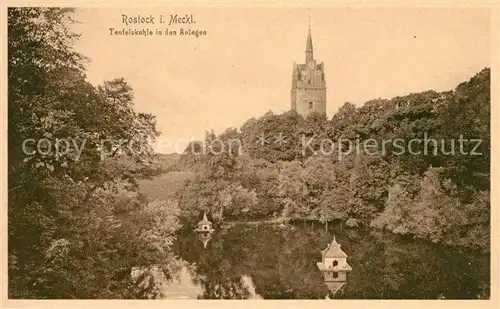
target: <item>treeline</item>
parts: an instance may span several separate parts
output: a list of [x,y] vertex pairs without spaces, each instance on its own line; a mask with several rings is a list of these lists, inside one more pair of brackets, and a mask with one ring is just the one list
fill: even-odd
[[[9,8],[8,14],[8,298],[81,298],[145,298],[158,296],[160,292],[152,282],[152,275],[146,271],[142,273],[136,285],[131,279],[131,270],[135,267],[156,265],[168,272],[179,263],[169,250],[179,223],[177,216],[179,211],[176,201],[162,201],[148,202],[138,194],[135,178],[147,170],[152,151],[148,141],[158,136],[154,116],[147,114],[136,113],[133,108],[133,91],[123,79],[108,80],[96,88],[86,80],[84,68],[87,59],[73,50],[73,42],[79,36],[71,31],[73,9],[47,8]],[[123,146],[132,139],[141,152]]]
[[280,214],[294,220],[317,220],[323,222],[343,222],[348,226],[368,226],[387,229],[395,233],[412,235],[435,242],[474,248],[489,248],[490,208],[489,193],[490,177],[490,69],[486,68],[452,91],[442,92],[428,91],[395,98],[371,100],[358,108],[347,102],[331,119],[314,114],[304,119],[292,111],[279,115],[268,113],[257,119],[253,118],[244,123],[240,129],[230,128],[218,136],[212,132],[207,132],[205,140],[191,143],[178,163],[177,169],[196,169],[198,175],[194,181],[190,181],[178,195],[180,206],[185,215],[198,217],[200,212],[208,210],[217,222],[229,217],[262,218]]

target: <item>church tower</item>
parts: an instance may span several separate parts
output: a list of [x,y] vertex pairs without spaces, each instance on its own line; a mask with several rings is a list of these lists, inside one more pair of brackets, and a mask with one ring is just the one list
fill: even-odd
[[307,117],[310,113],[314,112],[322,114],[326,114],[326,85],[324,69],[324,62],[319,63],[314,59],[313,48],[310,25],[309,24],[308,34],[306,42],[305,57],[305,64],[298,64],[294,62],[293,67],[292,81],[291,98],[291,108],[297,112],[300,116]]

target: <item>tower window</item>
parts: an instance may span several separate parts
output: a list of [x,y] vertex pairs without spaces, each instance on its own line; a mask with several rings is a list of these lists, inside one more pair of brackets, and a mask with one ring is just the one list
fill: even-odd
[[313,109],[313,102],[309,102],[309,109]]
[[338,278],[338,272],[333,272],[332,276],[334,279]]
[[312,83],[310,82],[312,81],[308,80],[308,84]]

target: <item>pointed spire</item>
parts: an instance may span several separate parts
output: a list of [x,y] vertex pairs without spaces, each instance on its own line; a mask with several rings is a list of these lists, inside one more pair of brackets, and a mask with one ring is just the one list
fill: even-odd
[[313,51],[312,38],[311,34],[311,30],[309,27],[308,32],[308,33],[306,45],[306,52],[311,52],[311,55]]
[[201,220],[205,221],[208,221],[206,214],[206,212],[204,212],[203,219]]
[[308,34],[306,44],[306,48],[305,52],[306,56],[306,65],[309,61],[313,60],[313,51],[312,38],[311,34],[310,9],[309,10],[309,15]]
[[333,237],[332,245],[336,246],[340,246],[336,241],[335,234]]

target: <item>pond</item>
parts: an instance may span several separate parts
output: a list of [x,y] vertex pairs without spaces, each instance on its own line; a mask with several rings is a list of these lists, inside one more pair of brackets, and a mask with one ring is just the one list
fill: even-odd
[[[283,227],[276,225],[236,226],[228,230],[215,232],[209,240],[204,242],[191,230],[180,231],[178,239],[174,246],[175,253],[190,265],[189,270],[183,270],[183,279],[170,284],[171,293],[166,296],[176,298],[188,281],[190,286],[183,289],[191,291],[182,297],[209,299],[243,299],[252,298],[275,299],[323,299],[328,298],[353,299],[473,299],[489,297],[490,263],[488,254],[455,249],[423,241],[373,230],[343,229],[332,228],[328,232],[321,226],[314,227],[309,224]],[[347,261],[353,270],[348,274],[347,281],[338,291],[325,283],[316,263],[321,261],[321,251],[333,240],[333,234],[347,256]]]

